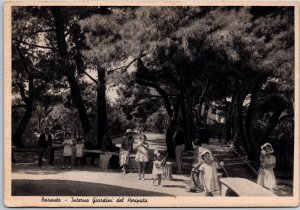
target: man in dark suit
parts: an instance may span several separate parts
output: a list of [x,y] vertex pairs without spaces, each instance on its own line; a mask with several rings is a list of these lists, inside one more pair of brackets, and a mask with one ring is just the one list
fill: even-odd
[[41,133],[41,134],[38,141],[39,151],[39,164],[38,162],[39,167],[41,167],[43,162],[43,158],[45,154],[49,153],[50,155],[50,164],[53,164],[54,156],[54,152],[52,148],[52,138],[50,133],[49,132],[49,128],[45,128],[43,133]]

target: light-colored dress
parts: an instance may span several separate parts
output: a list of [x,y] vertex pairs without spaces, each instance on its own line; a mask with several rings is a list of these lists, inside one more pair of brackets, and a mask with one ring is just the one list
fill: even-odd
[[84,144],[82,143],[80,144],[76,144],[75,147],[75,151],[76,157],[82,157],[83,156],[83,152]]
[[142,144],[142,142],[139,142],[137,145],[137,153],[135,159],[136,162],[147,162],[149,161],[148,150],[148,146],[150,146],[146,143],[145,142],[143,147]]
[[71,140],[67,139],[68,140],[64,140],[64,145],[63,156],[72,156],[73,152],[72,151]]
[[217,173],[218,164],[215,162],[214,162],[210,165],[206,164],[208,163],[204,163],[200,166],[199,170],[203,173],[201,173],[202,177],[201,178],[202,186],[203,186],[205,191],[208,192],[220,191],[220,188],[218,180]]
[[[197,190],[197,186],[201,188],[203,188],[201,180],[202,175],[200,171],[198,175],[196,172],[197,176],[196,177],[194,176],[196,168],[200,166],[200,165],[204,163],[204,162],[201,156],[199,155],[206,149],[200,146],[195,145],[193,146],[194,150],[194,162],[192,166],[193,167],[190,176],[190,189],[193,190]],[[195,183],[196,181],[196,185]]]
[[153,167],[152,174],[154,175],[163,174],[164,165],[162,160],[157,160],[153,161]]
[[276,159],[275,156],[272,155],[268,157],[269,156],[262,156],[261,154],[261,167],[259,170],[258,178],[256,183],[266,188],[271,190],[275,189],[277,185],[276,180],[273,169],[274,168],[276,163]]

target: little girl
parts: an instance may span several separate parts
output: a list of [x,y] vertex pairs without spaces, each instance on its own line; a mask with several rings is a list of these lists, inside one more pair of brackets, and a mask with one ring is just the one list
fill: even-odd
[[[201,146],[201,141],[198,139],[196,139],[195,142],[191,143],[193,144],[194,152],[194,162],[192,166],[192,169],[190,177],[190,181],[189,192],[197,192],[197,188],[202,188],[201,183],[201,174],[195,174],[196,173],[195,170],[204,163],[201,154],[204,150],[209,150]],[[194,176],[196,175],[196,177]]]
[[217,172],[217,168],[220,167],[224,166],[224,164],[225,163],[221,162],[219,164],[215,162],[210,151],[208,150],[204,150],[201,154],[202,158],[204,162],[200,167],[199,169],[202,173],[202,179],[201,177],[202,184],[204,188],[205,192],[205,196],[212,196],[212,192],[219,191],[220,191],[219,180],[218,182]]
[[155,185],[155,181],[158,181],[158,186],[161,186],[161,179],[163,172],[164,167],[166,159],[167,158],[163,158],[161,154],[156,150],[154,153],[154,156],[155,160],[153,162],[153,167],[152,174],[156,177],[153,180],[153,185]]
[[139,178],[137,179],[142,180],[140,179],[144,180],[145,178],[145,168],[146,164],[149,160],[148,156],[148,152],[149,144],[147,143],[146,142],[147,137],[144,135],[142,135],[142,136],[136,147],[137,149],[137,153],[135,159],[136,162],[138,162],[138,168]]
[[75,153],[76,157],[75,162],[75,166],[79,166],[78,165],[80,166],[81,163],[81,159],[83,155],[84,144],[81,138],[78,138],[77,143],[75,146]]
[[[63,153],[64,159],[64,163],[62,167],[62,169],[69,168],[67,169],[71,169],[71,165],[72,151],[72,147],[73,143],[72,139],[70,139],[66,138],[63,143],[64,147]],[[67,135],[66,136],[67,138]]]
[[265,143],[265,144],[261,146],[260,163],[260,167],[258,176],[257,183],[258,184],[264,187],[273,192],[277,185],[276,180],[273,169],[275,168],[276,162],[276,158],[272,154],[274,151],[271,144],[269,143]]

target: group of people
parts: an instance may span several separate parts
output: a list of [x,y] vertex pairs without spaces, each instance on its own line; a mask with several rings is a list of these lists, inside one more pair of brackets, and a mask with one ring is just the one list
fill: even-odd
[[[207,143],[204,143],[197,139],[193,142],[194,154],[194,162],[191,170],[189,191],[191,192],[204,191],[206,196],[211,196],[213,192],[220,190],[218,179],[217,169],[224,166],[224,162],[218,162],[211,152],[208,148]],[[128,167],[130,156],[134,149],[136,149],[136,153],[135,160],[138,165],[138,180],[145,180],[145,172],[146,164],[150,161],[149,154],[149,146],[146,135],[141,135],[141,136],[137,144],[133,148],[134,140],[133,136],[134,132],[132,129],[127,129],[125,135],[122,139],[120,148],[113,145],[111,141],[103,141],[108,150],[119,151],[119,163],[124,175],[128,173]],[[260,166],[257,183],[273,192],[277,185],[273,169],[275,168],[276,162],[276,158],[272,154],[274,151],[270,143],[266,143],[261,146],[260,161]],[[75,143],[67,134],[65,139],[63,142],[63,153],[64,159],[62,169],[66,168],[71,169],[71,160],[73,155],[73,151],[75,151],[75,166],[80,165],[81,159],[83,157],[84,143],[82,139],[79,137]],[[50,156],[49,164],[53,164],[54,158],[54,151],[52,147],[52,138],[49,133],[49,129],[45,128],[44,132],[40,136],[38,141],[39,149],[39,166],[42,166],[43,160],[46,153],[51,155]],[[154,175],[153,184],[154,186],[157,181],[157,186],[161,186],[162,175],[164,171],[166,161],[166,157],[156,150],[154,153],[152,174]],[[173,138],[174,140],[177,170],[177,173],[182,173],[181,158],[182,153],[185,149],[184,133],[180,130],[175,133]]]
[[[71,162],[73,155],[74,152],[75,154],[75,166],[76,166],[80,165],[81,161],[82,156],[83,158],[84,143],[82,138],[77,138],[75,142],[72,138],[71,140],[71,134],[67,133],[63,142],[63,163],[61,168],[64,169],[66,168],[71,169]],[[44,161],[49,158],[49,164],[53,165],[54,161],[54,149],[52,146],[52,135],[49,133],[50,129],[46,127],[39,137],[38,141],[39,155],[38,166],[40,167],[42,166]]]
[[[207,144],[201,144],[200,140],[197,138],[193,144],[194,152],[194,160],[190,177],[190,187],[189,192],[205,191],[205,195],[210,196],[214,192],[220,190],[218,179],[217,169],[224,166],[224,162],[217,162],[212,153],[207,147]],[[276,159],[274,155],[271,155],[274,151],[270,143],[266,143],[261,146],[261,151],[259,159],[260,163],[260,167],[258,173],[257,184],[258,184],[272,192],[276,189],[277,185],[276,180],[274,173],[274,169],[276,164]]]
[[[149,162],[149,144],[147,143],[147,139],[146,135],[141,135],[139,142],[135,145],[136,153],[135,160],[138,164],[138,180],[145,180],[145,170],[147,162]],[[120,165],[122,169],[122,173],[125,175],[128,171],[128,167],[130,155],[130,152],[132,152],[134,148],[133,147],[134,139],[132,135],[133,135],[134,131],[131,129],[127,129],[125,136],[122,139],[120,150],[119,161]],[[155,186],[161,186],[161,180],[166,159],[161,153],[156,150],[154,153],[153,167],[152,174],[155,176],[153,180],[153,184],[154,186],[157,180],[157,185]]]

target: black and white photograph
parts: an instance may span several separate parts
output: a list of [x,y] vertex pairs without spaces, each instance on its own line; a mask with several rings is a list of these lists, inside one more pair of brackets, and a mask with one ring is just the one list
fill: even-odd
[[139,207],[262,206],[295,206],[299,204],[299,100],[299,25],[299,5],[293,2],[281,4],[211,5],[118,5],[112,4],[73,5],[72,2],[60,4],[6,3],[5,18],[5,87],[4,127],[5,135],[5,206],[25,207],[30,206],[59,207],[63,206],[126,207]]

